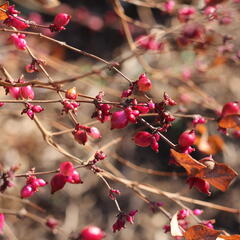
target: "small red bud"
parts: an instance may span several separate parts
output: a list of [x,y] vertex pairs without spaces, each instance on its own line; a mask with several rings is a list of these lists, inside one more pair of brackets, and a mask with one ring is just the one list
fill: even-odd
[[71,87],[73,88],[68,89],[65,94],[65,97],[72,100],[76,100],[77,98],[77,92],[76,87]]
[[152,88],[152,84],[150,79],[145,75],[147,74],[142,74],[139,76],[139,80],[137,82],[138,87],[139,91],[144,91],[142,92],[148,91]]

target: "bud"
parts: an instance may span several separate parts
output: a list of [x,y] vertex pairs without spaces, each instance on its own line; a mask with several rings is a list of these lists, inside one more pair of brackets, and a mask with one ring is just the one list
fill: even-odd
[[147,78],[146,74],[142,74],[139,76],[139,80],[137,82],[138,87],[139,91],[143,91],[144,92],[150,90],[152,88],[152,84],[150,79],[148,78]]
[[69,89],[68,89],[65,94],[65,97],[72,100],[76,100],[77,98],[77,92],[76,87],[74,87]]
[[86,141],[87,143],[88,138],[86,132],[83,130],[75,130],[71,133],[73,134],[76,141],[80,144],[85,145]]
[[31,108],[31,110],[35,113],[39,113],[43,111],[45,109],[43,108],[39,105],[33,105]]

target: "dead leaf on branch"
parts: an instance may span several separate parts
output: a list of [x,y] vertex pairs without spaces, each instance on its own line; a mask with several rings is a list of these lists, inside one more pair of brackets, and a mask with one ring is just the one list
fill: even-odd
[[206,168],[207,167],[203,164],[199,162],[193,158],[188,154],[184,153],[180,153],[172,149],[171,148],[171,153],[175,159],[178,163],[179,164],[183,167],[184,167],[187,172],[188,175],[192,175],[193,176],[197,173],[202,169]]
[[184,153],[180,153],[172,149],[171,148],[171,153],[177,162],[183,167],[184,167],[187,172],[188,176],[199,178],[205,181],[222,191],[226,191],[228,188],[233,179],[238,175],[233,169],[222,163],[218,163],[214,162],[214,166],[213,168],[209,168],[205,165],[191,157],[189,154]]
[[194,176],[200,178],[207,181],[208,183],[212,185],[218,189],[222,191],[226,191],[228,189],[229,185],[236,176],[238,175],[233,169],[222,163],[216,163],[215,161],[215,165],[213,169],[205,168],[206,169],[202,169]]
[[215,230],[207,227],[203,225],[195,225],[191,227],[184,233],[184,238],[185,236],[186,240],[216,240],[217,238],[221,233],[221,231]]
[[[7,2],[3,4],[0,6],[0,8],[2,9],[2,10],[1,10],[0,11],[0,21],[3,21],[8,18],[8,15],[4,12],[5,11],[9,8],[7,7],[9,7],[9,3]],[[3,11],[2,11],[3,9],[4,11]]]
[[218,123],[219,127],[228,129],[229,128],[235,128],[240,129],[240,114],[234,114],[232,115],[228,115],[220,119],[220,121]]

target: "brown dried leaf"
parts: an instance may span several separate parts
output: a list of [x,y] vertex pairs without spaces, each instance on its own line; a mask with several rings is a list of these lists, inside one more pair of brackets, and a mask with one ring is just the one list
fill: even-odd
[[238,128],[236,127],[240,128],[240,114],[234,114],[232,115],[228,115],[220,119],[220,121],[218,123],[219,127],[224,128]]
[[171,234],[173,237],[182,236],[183,236],[183,234],[179,226],[177,217],[178,213],[177,211],[173,216],[170,223]]
[[201,169],[205,169],[206,167],[205,165],[199,162],[193,158],[188,154],[184,153],[180,153],[172,149],[171,148],[171,153],[176,161],[183,167],[184,167],[187,172],[188,175],[196,175]]
[[217,238],[221,233],[221,231],[218,231],[207,227],[203,225],[195,225],[191,227],[184,233],[184,238],[185,236],[186,240],[216,240]]
[[225,240],[240,240],[240,235],[230,235],[232,236],[219,235],[219,237]]
[[212,185],[218,189],[222,191],[226,191],[228,189],[229,185],[234,178],[238,175],[233,169],[222,163],[216,163],[215,161],[215,165],[213,169],[205,168],[200,170],[200,171],[194,176],[200,178],[207,181],[208,183]]
[[[8,16],[5,12],[0,10],[0,21],[3,21],[8,18]],[[3,4],[0,6],[1,9],[6,10],[8,9],[9,5],[9,3],[7,2]]]

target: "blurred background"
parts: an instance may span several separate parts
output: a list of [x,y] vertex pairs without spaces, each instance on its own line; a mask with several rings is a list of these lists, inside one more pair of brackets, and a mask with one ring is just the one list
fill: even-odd
[[[138,48],[138,55],[132,52],[125,35],[120,18],[114,10],[112,1],[102,0],[68,0],[64,1],[52,0],[18,0],[9,2],[15,5],[25,18],[44,25],[52,22],[55,15],[61,11],[73,16],[65,31],[56,34],[44,29],[42,33],[80,49],[97,55],[107,60],[120,62],[121,71],[135,81],[141,73],[146,72],[153,83],[153,88],[149,95],[156,101],[160,101],[165,91],[179,104],[170,111],[185,114],[199,114],[214,118],[220,110],[222,105],[228,101],[236,101],[240,99],[239,84],[239,43],[239,4],[229,1],[219,8],[221,18],[231,17],[231,24],[221,24],[217,21],[203,22],[211,39],[204,46],[182,47],[175,40],[181,28],[175,12],[169,14],[160,9],[165,1],[154,1],[150,3],[159,4],[159,8],[138,6],[127,1],[120,1],[126,15],[129,19],[128,28],[134,41],[141,35],[153,35],[158,43],[164,44],[164,49],[146,51]],[[1,207],[18,210],[24,207],[30,212],[44,218],[52,216],[58,220],[61,228],[67,234],[77,234],[85,225],[97,225],[105,231],[107,240],[114,239],[164,240],[173,239],[161,229],[169,223],[168,219],[160,212],[153,213],[147,204],[143,201],[131,190],[120,184],[109,181],[112,187],[120,190],[119,203],[123,211],[128,212],[133,209],[139,209],[134,224],[117,233],[112,234],[112,225],[116,219],[117,210],[113,202],[108,197],[108,190],[101,180],[89,171],[82,168],[79,172],[84,183],[80,185],[66,185],[63,190],[51,195],[49,186],[43,188],[30,199],[45,211],[24,205],[16,199],[0,198]],[[84,125],[91,124],[99,128],[103,137],[100,141],[89,141],[84,147],[75,142],[71,133],[57,136],[53,139],[74,155],[84,160],[91,156],[96,151],[113,140],[121,138],[119,144],[113,144],[105,150],[108,157],[100,166],[117,175],[143,183],[148,183],[167,191],[235,208],[240,208],[239,193],[239,178],[235,181],[225,194],[213,188],[210,198],[194,189],[190,190],[185,183],[186,177],[179,177],[171,172],[185,172],[180,168],[169,164],[169,147],[161,140],[158,154],[147,148],[136,147],[131,138],[138,129],[144,129],[140,126],[129,126],[123,130],[110,130],[110,123],[101,124],[90,118],[95,108],[89,104],[81,104],[77,117],[80,123]],[[0,149],[0,163],[6,169],[14,165],[20,165],[18,173],[24,173],[33,168],[40,172],[58,168],[59,163],[69,160],[46,143],[33,121],[21,113],[23,107],[19,104],[8,104],[1,108],[0,124],[1,128]],[[101,68],[103,64],[44,39],[28,36],[27,41],[34,54],[46,63],[46,68],[51,76],[56,81],[78,76],[95,69]],[[206,125],[204,131],[199,130],[198,150],[192,155],[198,159],[212,153],[215,160],[229,164],[235,171],[240,171],[239,154],[239,136],[225,136],[217,131],[217,123],[209,121]],[[100,91],[104,91],[106,100],[119,101],[122,90],[127,89],[128,84],[121,76],[107,68],[99,74],[94,74],[64,85],[64,90],[74,86],[83,94],[95,97]],[[26,73],[25,66],[31,63],[31,58],[23,51],[16,50],[8,41],[9,34],[0,32],[0,64],[4,65],[12,76],[17,80],[23,73],[26,80],[37,80],[47,82],[46,77],[41,73]],[[27,218],[23,219],[7,215],[8,234],[13,234],[18,240],[43,239],[67,239],[64,235],[50,231],[40,223]],[[49,131],[59,131],[75,127],[66,115],[61,115],[62,105],[56,103],[52,104],[42,104],[46,110],[37,116]],[[215,228],[235,233],[240,233],[239,216],[187,203],[189,209],[200,208],[204,210],[202,220],[216,219]],[[179,135],[186,129],[191,127],[192,118],[177,118],[172,127],[166,134],[175,144]],[[164,202],[164,207],[173,214],[181,208],[174,202],[162,196],[146,193],[150,200]],[[57,99],[56,92],[38,88],[36,92],[36,99]],[[19,197],[20,188],[25,184],[25,179],[21,178],[16,181],[15,187],[9,189],[6,194]],[[176,9],[185,4],[193,5],[200,10],[203,5],[203,1],[176,1]],[[154,169],[158,173],[152,174],[125,165],[129,162],[146,169]],[[1,87],[0,99],[10,99]],[[230,38],[226,43],[221,40],[223,35]],[[52,175],[48,175],[44,179],[50,181]],[[0,239],[12,239],[0,235]],[[209,136],[214,136],[208,141]]]

